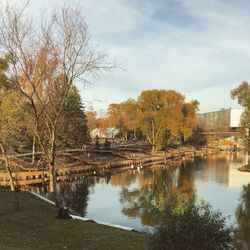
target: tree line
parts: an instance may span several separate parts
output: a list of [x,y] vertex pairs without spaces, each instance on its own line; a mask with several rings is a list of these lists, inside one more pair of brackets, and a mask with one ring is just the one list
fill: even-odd
[[101,118],[97,118],[95,112],[87,112],[87,116],[90,123],[91,120],[90,128],[99,127],[103,129],[108,126],[112,126],[117,128],[124,139],[128,141],[129,135],[132,131],[132,136],[135,140],[139,134],[135,132],[140,131],[142,135],[152,146],[154,151],[160,149],[164,149],[172,143],[175,142],[187,142],[192,136],[197,124],[196,117],[199,105],[198,101],[194,100],[187,102],[184,95],[174,90],[162,90],[155,89],[151,90],[143,90],[137,99],[129,99],[120,103],[113,103],[109,105],[108,110],[105,116]]

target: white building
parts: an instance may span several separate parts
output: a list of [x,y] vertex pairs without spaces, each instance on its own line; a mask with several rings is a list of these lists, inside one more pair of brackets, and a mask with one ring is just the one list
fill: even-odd
[[114,127],[110,128],[107,128],[105,132],[105,137],[108,139],[114,139],[115,137],[119,132],[119,130]]
[[96,128],[94,129],[90,132],[91,139],[92,138],[96,138],[97,137],[101,138],[102,136],[100,129]]
[[209,130],[219,129],[223,129],[228,128],[226,129],[234,128],[238,128],[240,123],[240,119],[243,112],[243,109],[235,109],[230,108],[226,109],[222,109],[218,111],[209,112],[200,114],[198,114],[198,118],[199,124],[204,125],[202,126]]
[[98,136],[100,138],[114,139],[115,137],[119,132],[119,130],[114,127],[110,127],[112,128],[108,128],[104,131],[100,130],[99,128],[95,128],[95,129],[91,131],[90,136],[91,134],[91,138],[96,138]]

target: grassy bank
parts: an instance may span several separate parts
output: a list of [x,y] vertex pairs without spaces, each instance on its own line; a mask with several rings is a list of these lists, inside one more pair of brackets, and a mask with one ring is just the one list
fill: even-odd
[[243,166],[238,168],[239,171],[246,172],[250,172],[250,164],[246,165]]
[[74,220],[67,220],[57,219],[56,216],[57,211],[54,206],[47,203],[28,193],[20,193],[18,194],[20,202],[20,212],[14,212],[13,205],[13,198],[10,192],[0,190],[0,249],[4,250],[5,249],[26,249],[24,250],[35,249],[86,249],[90,250],[95,249],[146,249],[145,240],[141,234],[101,225],[91,222],[85,222]]

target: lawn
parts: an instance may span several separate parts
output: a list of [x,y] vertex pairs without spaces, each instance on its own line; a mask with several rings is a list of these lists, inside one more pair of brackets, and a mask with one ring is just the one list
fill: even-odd
[[138,233],[110,227],[97,224],[93,222],[84,222],[76,220],[65,220],[56,218],[57,211],[54,206],[41,200],[29,193],[17,193],[20,201],[20,212],[14,212],[12,192],[0,190],[0,250],[11,249],[19,250],[23,249],[27,250],[50,249],[75,249],[79,250],[84,249],[88,250],[97,249],[113,249],[117,250],[122,249],[146,249],[145,240],[144,236]]

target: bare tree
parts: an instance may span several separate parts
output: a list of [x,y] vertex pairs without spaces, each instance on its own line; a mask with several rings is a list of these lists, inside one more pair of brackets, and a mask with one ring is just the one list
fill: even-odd
[[114,65],[107,62],[108,55],[104,52],[93,46],[88,32],[88,28],[79,6],[73,7],[69,6],[60,8],[56,10],[51,14],[45,14],[41,17],[41,21],[40,25],[35,25],[31,18],[26,13],[28,4],[18,9],[7,4],[2,10],[0,17],[0,43],[2,51],[10,55],[10,65],[15,82],[19,90],[26,98],[30,106],[32,113],[32,121],[34,129],[34,134],[37,139],[45,157],[48,162],[50,173],[50,191],[55,193],[55,167],[57,139],[57,134],[60,118],[69,92],[75,82],[80,81],[84,84],[89,83],[93,77],[97,77],[104,71],[112,69]]

